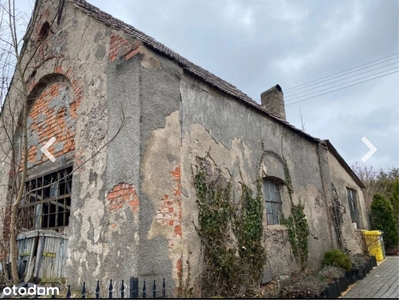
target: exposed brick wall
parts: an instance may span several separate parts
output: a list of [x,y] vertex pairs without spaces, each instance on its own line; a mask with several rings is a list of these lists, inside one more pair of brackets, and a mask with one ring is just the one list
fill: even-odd
[[124,57],[127,60],[134,56],[135,55],[139,52],[138,48],[141,43],[137,41],[137,42],[133,43],[133,45],[127,40],[116,34],[112,33],[111,34],[110,46],[109,55],[109,61],[113,61],[120,57]]
[[76,97],[66,79],[56,81],[48,84],[42,91],[34,102],[29,114],[31,124],[28,130],[29,145],[31,144],[28,150],[28,162],[37,165],[48,159],[47,157],[43,156],[39,153],[40,149],[50,138],[55,137],[56,139],[55,143],[48,149],[56,159],[62,155],[75,150],[75,127],[77,116],[77,110],[82,97],[80,88],[73,89],[80,93]]
[[132,213],[138,213],[139,209],[139,198],[136,191],[135,187],[133,185],[125,183],[120,183],[114,186],[112,190],[108,193],[107,198],[109,202],[108,205],[108,210],[113,211],[118,211],[122,209],[127,206],[131,209]]
[[[173,228],[173,238],[182,238],[182,227],[181,223],[182,215],[181,190],[180,168],[179,166],[174,169],[171,174],[175,182],[175,187],[173,188],[172,195],[165,194],[162,200],[161,207],[157,212],[156,219],[158,223],[165,226],[169,226]],[[175,245],[173,239],[169,239],[169,245],[171,246]]]

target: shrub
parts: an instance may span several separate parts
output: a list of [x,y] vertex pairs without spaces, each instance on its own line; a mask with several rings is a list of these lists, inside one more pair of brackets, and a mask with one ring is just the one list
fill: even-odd
[[366,260],[364,256],[360,254],[355,254],[357,255],[351,255],[350,257],[352,265],[352,269],[356,270],[360,270],[364,268],[366,265]]
[[389,196],[389,201],[390,201],[393,208],[394,214],[399,228],[399,179],[396,179],[395,182],[392,183],[393,187],[393,190],[390,197]]
[[371,218],[372,228],[374,229],[383,231],[383,238],[385,247],[388,251],[393,248],[398,247],[399,238],[398,237],[398,233],[397,220],[391,202],[381,195],[377,194],[373,196],[373,201],[371,205]]
[[326,265],[327,266],[324,266],[322,270],[318,273],[319,277],[325,278],[326,280],[331,282],[332,281],[335,279],[337,279],[343,277],[345,274],[343,269],[339,267]]
[[312,276],[300,280],[292,285],[287,286],[282,289],[282,298],[315,298],[319,297],[321,293],[327,285],[327,283],[320,280]]
[[351,260],[350,260],[349,256],[340,250],[338,249],[333,249],[333,250],[326,252],[324,256],[323,265],[326,266],[335,266],[343,269],[348,271],[351,270],[352,266]]

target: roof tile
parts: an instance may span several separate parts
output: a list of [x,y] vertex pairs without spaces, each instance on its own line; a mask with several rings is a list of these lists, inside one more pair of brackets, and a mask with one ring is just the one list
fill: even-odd
[[73,3],[83,12],[91,16],[109,26],[113,28],[122,30],[151,48],[156,50],[174,60],[186,70],[213,86],[261,111],[273,119],[283,124],[300,133],[312,141],[317,142],[321,140],[306,133],[292,125],[286,121],[272,114],[247,95],[234,86],[218,77],[206,70],[184,58],[161,43],[130,25],[123,22],[84,0],[68,0]]

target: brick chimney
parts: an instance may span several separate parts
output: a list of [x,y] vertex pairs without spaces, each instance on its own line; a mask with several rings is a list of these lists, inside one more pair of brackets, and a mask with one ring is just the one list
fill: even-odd
[[283,93],[281,87],[277,84],[278,85],[274,86],[261,94],[261,105],[272,114],[275,115],[280,118],[286,120],[285,107],[284,102],[284,98]]

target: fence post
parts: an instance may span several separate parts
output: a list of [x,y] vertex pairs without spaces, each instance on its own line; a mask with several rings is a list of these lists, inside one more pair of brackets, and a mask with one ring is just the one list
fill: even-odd
[[71,292],[70,285],[68,285],[68,287],[66,295],[67,298],[71,298]]
[[163,278],[162,289],[162,298],[166,298],[166,289],[165,278]]
[[95,293],[96,299],[100,298],[100,289],[99,280],[97,280],[97,284],[96,286]]
[[85,282],[83,282],[82,293],[81,298],[84,299],[86,298],[86,289]]
[[121,288],[120,291],[121,299],[125,298],[124,297],[125,289],[124,283],[124,280],[122,280]]
[[138,298],[138,278],[134,277],[130,277],[130,298]]
[[156,297],[156,282],[154,279],[153,288],[153,299],[157,298]]
[[113,290],[112,279],[110,279],[109,292],[109,298],[111,299],[113,295]]
[[146,284],[144,280],[143,283],[143,298],[146,298]]

